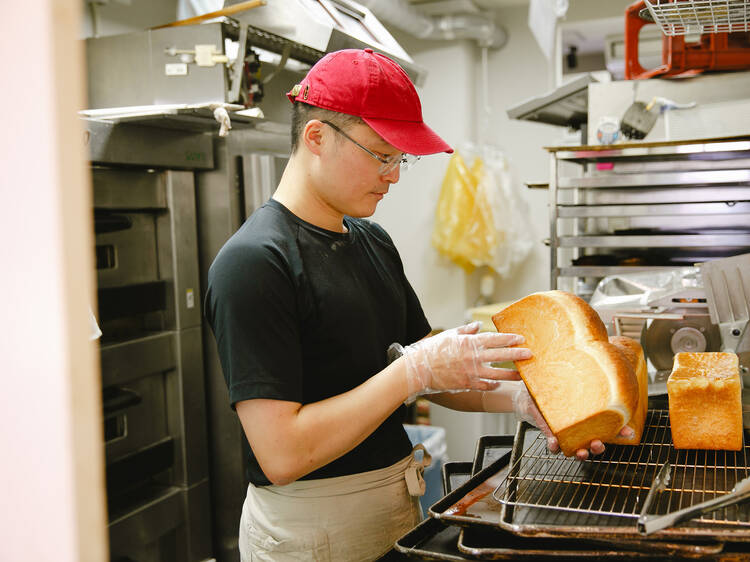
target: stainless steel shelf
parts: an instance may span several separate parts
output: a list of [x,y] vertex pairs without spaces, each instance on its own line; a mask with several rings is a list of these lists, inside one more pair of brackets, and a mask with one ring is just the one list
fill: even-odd
[[616,275],[644,271],[655,271],[673,269],[677,266],[572,266],[558,268],[555,272],[558,277],[604,277],[612,275]]
[[628,217],[655,216],[676,216],[688,214],[693,215],[727,215],[750,214],[750,201],[736,202],[690,203],[640,204],[606,205],[557,205],[557,216],[563,218]]
[[592,176],[576,178],[560,178],[557,185],[558,189],[589,189],[656,186],[673,186],[688,187],[718,185],[745,184],[750,182],[750,170],[708,170],[710,171],[666,172],[661,173],[629,174]]
[[[599,278],[638,271],[666,269],[671,266],[573,265],[582,263],[614,263],[675,263],[672,268],[750,251],[750,136],[739,139],[716,139],[691,142],[632,143],[613,146],[551,147],[551,174],[549,183],[551,272],[551,288],[558,288],[558,279],[565,279],[563,288],[587,298]],[[588,255],[593,261],[579,260]],[[581,164],[581,169],[566,163]]]
[[687,234],[685,235],[630,235],[562,236],[557,238],[559,247],[568,248],[582,247],[587,248],[685,248],[726,247],[737,247],[750,246],[750,234]]
[[717,160],[746,157],[750,151],[750,140],[744,139],[729,141],[706,140],[693,143],[677,142],[643,143],[634,143],[608,146],[548,147],[547,150],[555,154],[557,160],[566,160],[581,163],[588,163],[621,159],[661,160],[676,159],[686,160],[696,158],[703,158]]

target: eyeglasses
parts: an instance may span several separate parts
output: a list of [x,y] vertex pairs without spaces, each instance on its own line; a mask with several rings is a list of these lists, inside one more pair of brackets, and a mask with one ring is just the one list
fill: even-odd
[[419,160],[420,156],[403,153],[399,156],[395,155],[384,157],[377,154],[364,146],[352,138],[340,128],[327,120],[322,120],[322,122],[328,125],[345,138],[353,143],[372,157],[381,163],[378,173],[384,176],[392,173],[400,164],[402,172],[407,170]]

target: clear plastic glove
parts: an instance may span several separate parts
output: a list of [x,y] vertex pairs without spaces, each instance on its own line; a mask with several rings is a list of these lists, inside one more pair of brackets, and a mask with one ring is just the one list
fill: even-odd
[[526,348],[510,348],[506,346],[523,343],[523,336],[490,332],[478,333],[480,322],[475,322],[470,324],[445,331],[407,346],[403,351],[406,367],[406,373],[409,397],[407,403],[419,395],[440,392],[453,392],[471,390],[490,390],[496,388],[502,380],[518,380],[517,370],[492,367],[489,363],[529,359],[532,353]]
[[[482,403],[484,411],[488,412],[499,413],[507,412],[512,410],[520,421],[525,421],[538,428],[546,437],[548,449],[553,453],[559,452],[559,444],[530,395],[523,381],[505,382],[496,391],[482,392]],[[590,454],[597,455],[604,452],[606,446],[599,440],[593,440],[590,444],[588,449],[579,449],[576,453],[576,457],[580,460],[586,460]],[[624,437],[632,436],[633,429],[626,425],[622,429],[619,434]]]

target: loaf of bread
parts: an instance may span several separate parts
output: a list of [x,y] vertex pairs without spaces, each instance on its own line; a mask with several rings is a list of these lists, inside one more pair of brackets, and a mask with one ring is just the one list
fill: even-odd
[[592,440],[612,441],[623,426],[631,419],[638,405],[638,386],[632,365],[616,345],[609,343],[606,329],[596,312],[582,299],[572,294],[561,291],[550,291],[532,294],[512,304],[492,317],[498,332],[521,334],[526,340],[520,346],[529,348],[534,356],[530,359],[515,362],[518,370],[536,404],[566,455],[573,455],[578,449],[587,448]]
[[636,377],[638,388],[638,404],[635,413],[626,424],[634,430],[634,436],[630,438],[616,436],[610,441],[605,441],[609,443],[627,445],[636,445],[640,443],[644,428],[648,405],[648,373],[645,355],[641,346],[636,340],[623,336],[610,336],[609,341],[620,349],[633,367]]
[[738,356],[734,353],[714,352],[682,352],[675,355],[673,369],[667,381],[670,423],[674,448],[679,449],[742,450],[743,440],[742,406]]

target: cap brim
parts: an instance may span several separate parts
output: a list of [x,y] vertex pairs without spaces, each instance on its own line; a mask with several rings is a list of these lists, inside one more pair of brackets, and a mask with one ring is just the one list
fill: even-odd
[[367,124],[387,142],[402,152],[415,155],[428,155],[443,152],[452,153],[453,149],[429,127],[422,122],[392,120],[361,117]]

